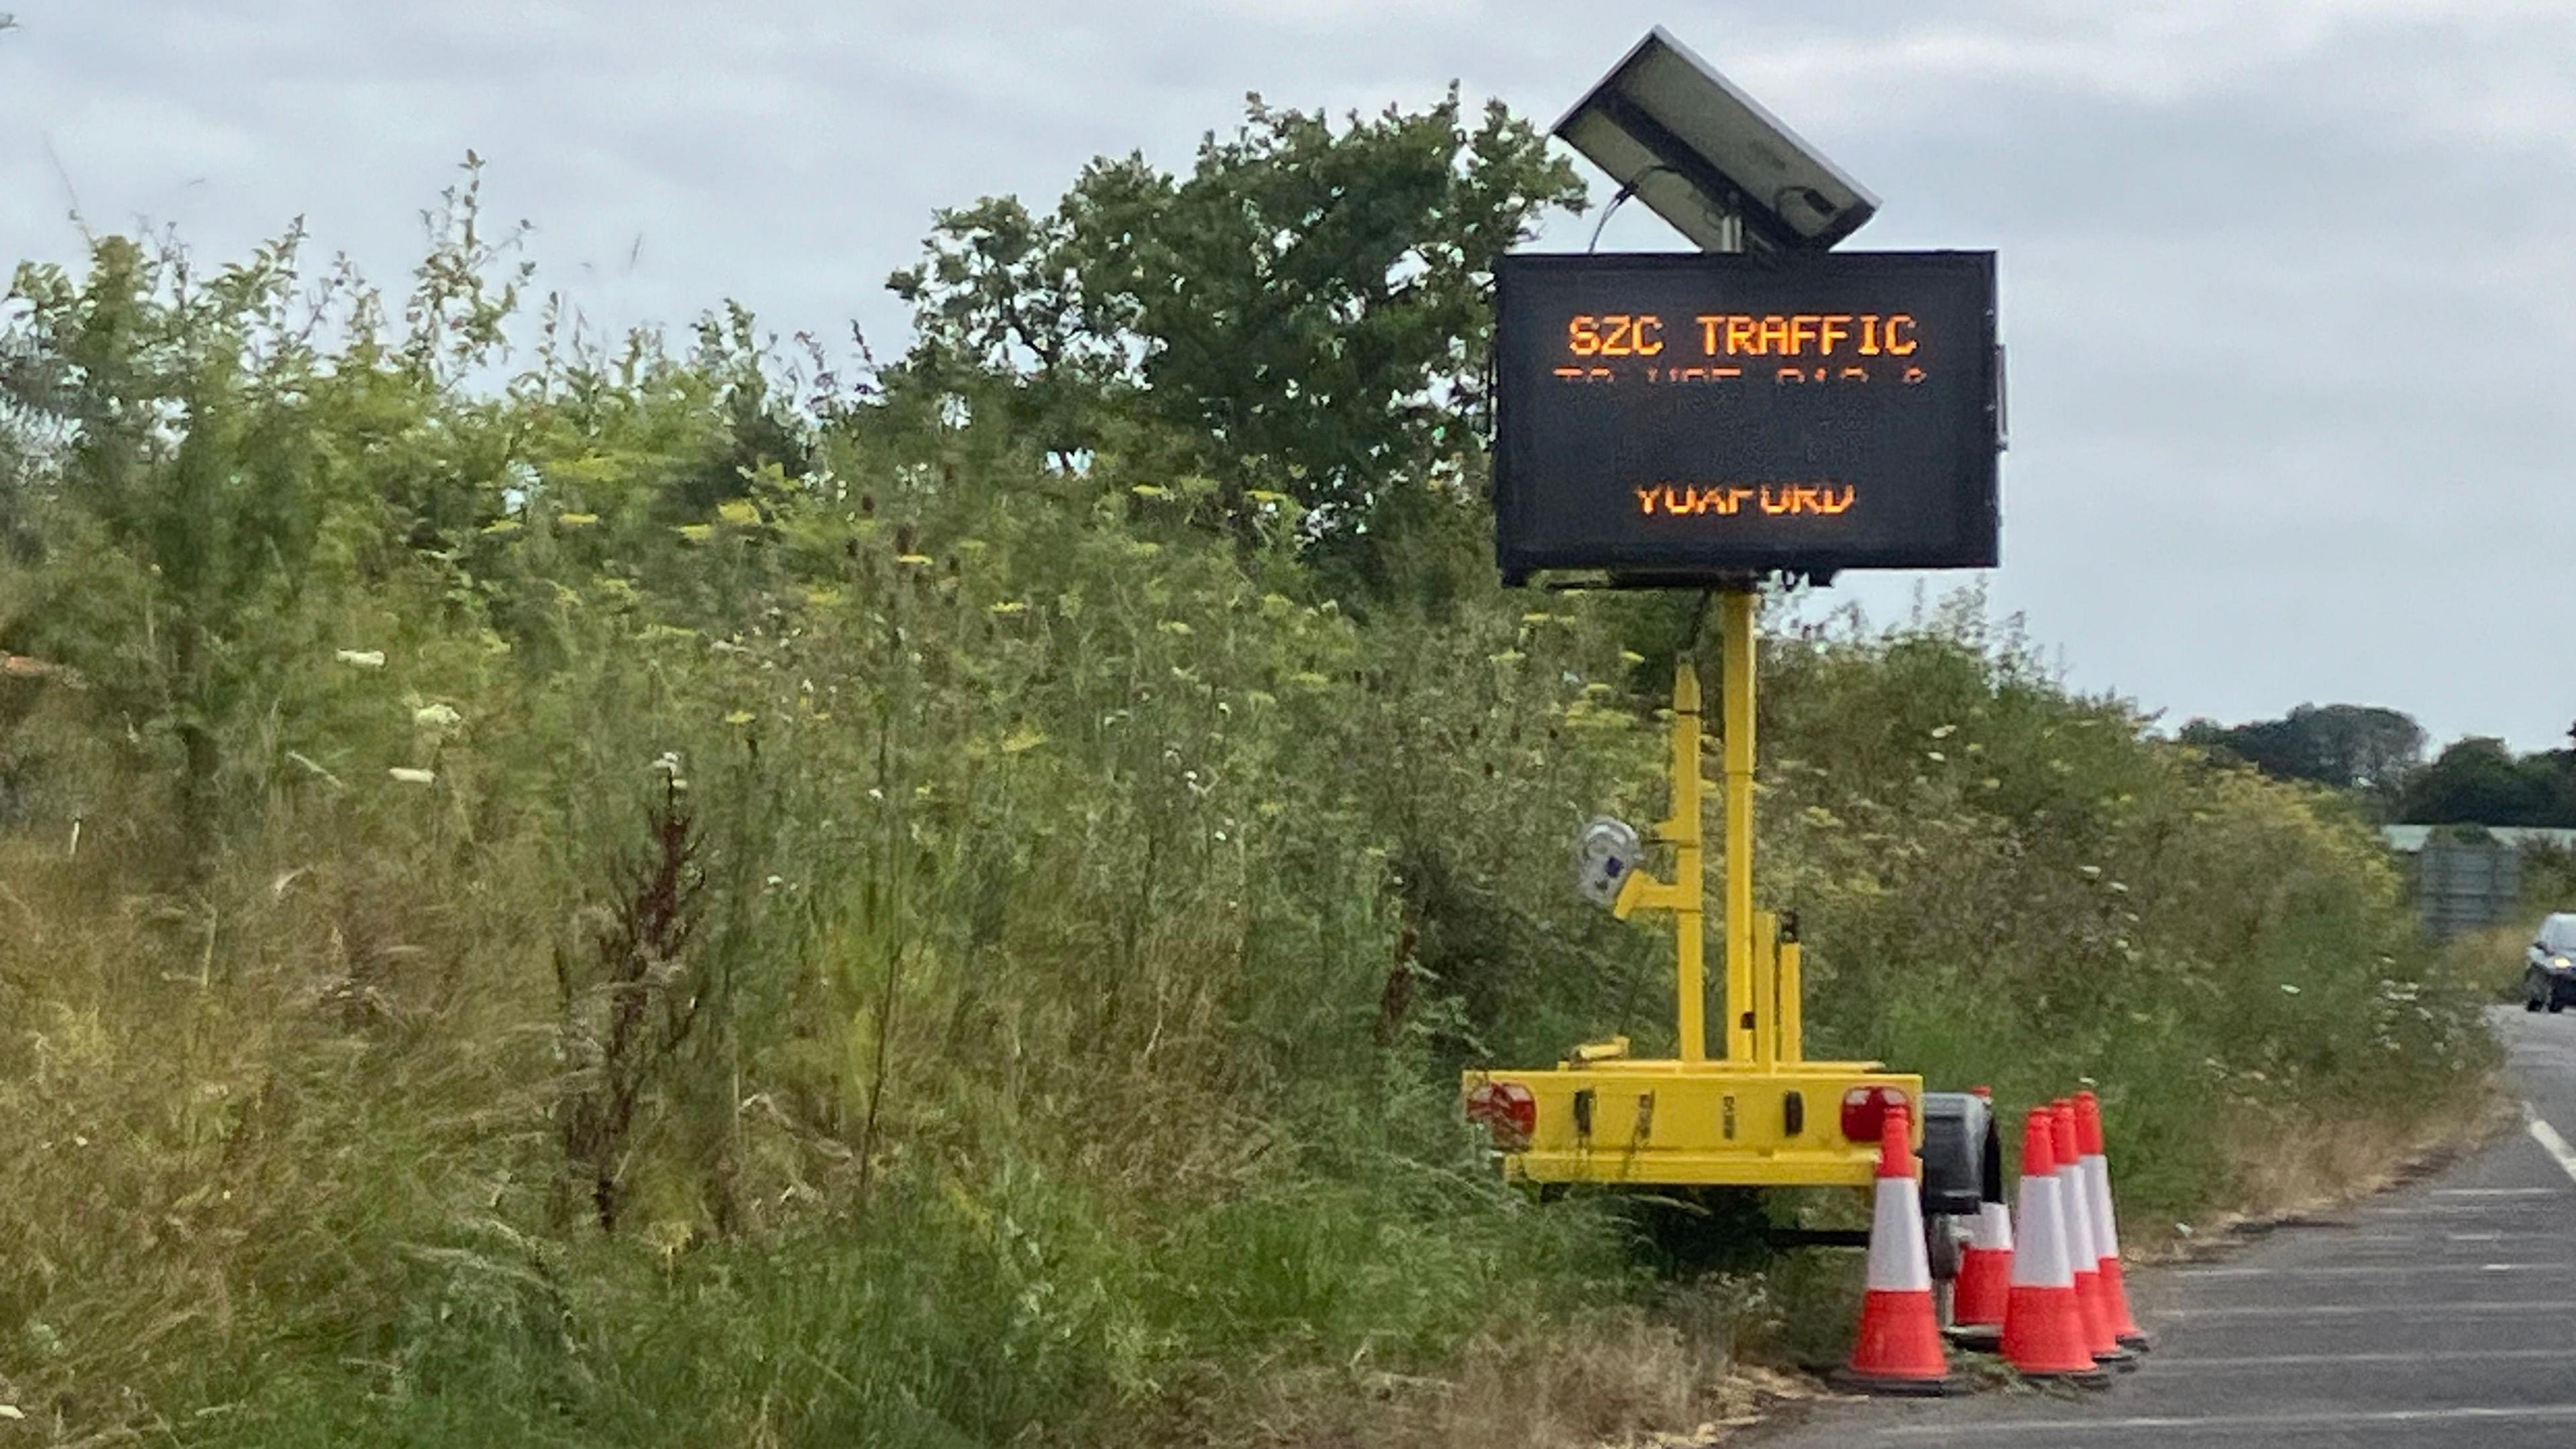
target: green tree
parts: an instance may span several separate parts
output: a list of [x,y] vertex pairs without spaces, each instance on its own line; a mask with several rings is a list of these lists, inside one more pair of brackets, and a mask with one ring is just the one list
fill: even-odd
[[436,577],[502,508],[507,428],[486,426],[503,410],[465,392],[501,350],[501,324],[517,305],[516,277],[493,275],[507,245],[481,236],[473,157],[467,178],[431,216],[432,246],[403,305],[404,329],[388,337],[381,301],[343,265],[315,280],[300,271],[300,226],[236,264],[201,272],[178,245],[107,236],[94,245],[86,274],[34,263],[16,270],[0,321],[0,535],[31,568],[0,580],[0,644],[69,666],[87,679],[144,773],[169,782],[176,835],[197,867],[222,849],[237,808],[256,799],[303,744],[320,696],[309,676],[330,666],[350,600],[397,575]]
[[[313,437],[312,352],[286,339],[295,236],[199,282],[175,259],[114,236],[97,243],[85,282],[48,266],[21,269],[12,295],[24,305],[24,326],[11,346],[26,362],[17,376],[76,375],[80,383],[37,403],[64,432],[55,479],[39,493],[29,481],[12,511],[55,513],[61,565],[44,576],[22,624],[34,650],[79,667],[134,727],[143,748],[173,747],[179,768],[179,823],[190,838],[206,838],[227,768],[225,738],[244,713],[275,706],[278,673],[309,652],[289,637],[321,573],[309,567],[336,515],[326,491],[329,452]],[[33,394],[23,382],[12,390],[25,407]]]
[[2277,778],[2305,780],[2339,789],[2390,790],[2420,764],[2426,735],[2412,717],[2393,709],[2349,704],[2299,705],[2283,718],[2222,727],[2209,720],[2193,720],[2180,732],[2183,741],[2226,754]]
[[2576,799],[2571,799],[2566,751],[2518,757],[2498,738],[2469,736],[2453,744],[2408,781],[2401,800],[2401,818],[2411,823],[2436,824],[2469,823],[2497,826],[2576,826]]
[[46,453],[45,439],[59,427],[69,405],[62,362],[39,351],[21,329],[0,327],[0,559],[32,562],[36,543],[34,515],[38,486],[37,472]]
[[1496,102],[1471,126],[1455,90],[1418,113],[1395,109],[1335,126],[1326,116],[1252,102],[1232,138],[1207,137],[1188,176],[1165,174],[1140,155],[1095,161],[1053,212],[1040,217],[1007,196],[941,214],[923,262],[889,282],[915,309],[921,337],[908,364],[915,374],[949,381],[965,374],[1008,382],[1003,404],[1032,421],[1046,447],[1068,457],[1115,440],[1101,405],[1157,422],[1193,444],[1188,461],[1218,480],[1207,520],[1241,525],[1263,511],[1262,493],[1294,500],[1322,560],[1363,582],[1386,583],[1377,539],[1439,501],[1471,497],[1482,420],[1492,264],[1551,207],[1580,208],[1580,181],[1537,131]]

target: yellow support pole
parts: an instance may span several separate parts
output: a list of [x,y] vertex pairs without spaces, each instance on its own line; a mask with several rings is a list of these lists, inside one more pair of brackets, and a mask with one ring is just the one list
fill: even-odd
[[1762,1007],[1754,987],[1753,834],[1755,594],[1749,589],[1729,589],[1722,594],[1722,719],[1726,822],[1726,947],[1727,1059],[1744,1064],[1757,1058],[1754,1027]]
[[1752,1006],[1756,1013],[1752,1026],[1752,1063],[1758,1071],[1774,1071],[1779,1062],[1778,1020],[1779,957],[1777,943],[1777,917],[1769,911],[1756,911],[1753,916],[1753,981]]
[[1803,1062],[1802,983],[1802,944],[1793,938],[1778,944],[1778,1016],[1776,1025],[1779,1041],[1779,1059],[1784,1066],[1795,1067]]
[[1684,1063],[1705,1061],[1707,1037],[1704,1019],[1704,855],[1700,769],[1701,697],[1695,665],[1686,657],[1676,663],[1672,736],[1671,817],[1658,827],[1659,838],[1675,848],[1675,876],[1667,895],[1676,925],[1679,1056]]

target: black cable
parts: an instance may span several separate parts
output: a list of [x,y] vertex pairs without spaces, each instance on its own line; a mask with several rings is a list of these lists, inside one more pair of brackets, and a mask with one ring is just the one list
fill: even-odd
[[1622,186],[1604,208],[1586,249],[1587,255],[1595,252],[1608,222],[1620,206],[1635,195],[1638,187],[1646,178],[1658,172],[1667,172],[1678,175],[1671,167],[1657,163],[1640,172],[1637,177]]
[[1713,588],[1703,588],[1691,619],[1689,631],[1686,635],[1680,651],[1684,655],[1694,654],[1703,634],[1710,605],[1716,597],[1717,589]]

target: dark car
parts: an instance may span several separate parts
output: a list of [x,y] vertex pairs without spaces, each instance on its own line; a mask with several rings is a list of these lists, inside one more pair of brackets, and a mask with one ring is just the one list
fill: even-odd
[[2544,919],[2527,954],[2524,981],[2525,1010],[2537,1012],[2545,1008],[2554,1014],[2576,999],[2576,913],[2556,913]]

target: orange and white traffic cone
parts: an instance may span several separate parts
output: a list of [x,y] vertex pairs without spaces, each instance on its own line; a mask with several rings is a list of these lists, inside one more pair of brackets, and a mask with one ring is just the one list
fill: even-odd
[[2099,1271],[2099,1255],[2092,1243],[2093,1216],[2079,1154],[2073,1103],[2062,1097],[2052,1104],[2053,1145],[2063,1212],[2067,1222],[2068,1253],[2086,1325],[2088,1347],[2096,1362],[2126,1371],[2136,1368],[2136,1356],[2121,1347],[2105,1299]]
[[[1992,1348],[1999,1339],[2009,1296],[2013,1246],[2011,1213],[2001,1201],[1983,1201],[1959,1263],[1954,1284],[1950,1335],[1954,1341],[1973,1347]],[[1974,1095],[1991,1100],[1989,1088],[1971,1088]]]
[[2093,1236],[2105,1307],[2119,1344],[2134,1351],[2145,1351],[2151,1344],[2142,1328],[2136,1323],[2126,1297],[2099,1102],[2094,1092],[2084,1089],[2076,1097],[2078,1147],[2092,1216]]
[[1910,1114],[1902,1103],[1888,1105],[1883,1117],[1866,1290],[1858,1339],[1849,1361],[1833,1378],[1840,1386],[1872,1393],[1928,1395],[1946,1393],[1956,1386],[1948,1368],[1936,1312],[1912,1148]]
[[1991,1349],[2000,1337],[2009,1297],[2014,1249],[2011,1214],[2005,1203],[1983,1201],[1961,1256],[1953,1291],[1951,1338],[1964,1345]]
[[2044,1107],[2032,1110],[2027,1118],[2015,1215],[2020,1234],[2010,1266],[2010,1284],[2000,1343],[2002,1357],[2024,1376],[2099,1386],[2110,1380],[2093,1359],[2068,1252],[2054,1152],[2054,1113]]

